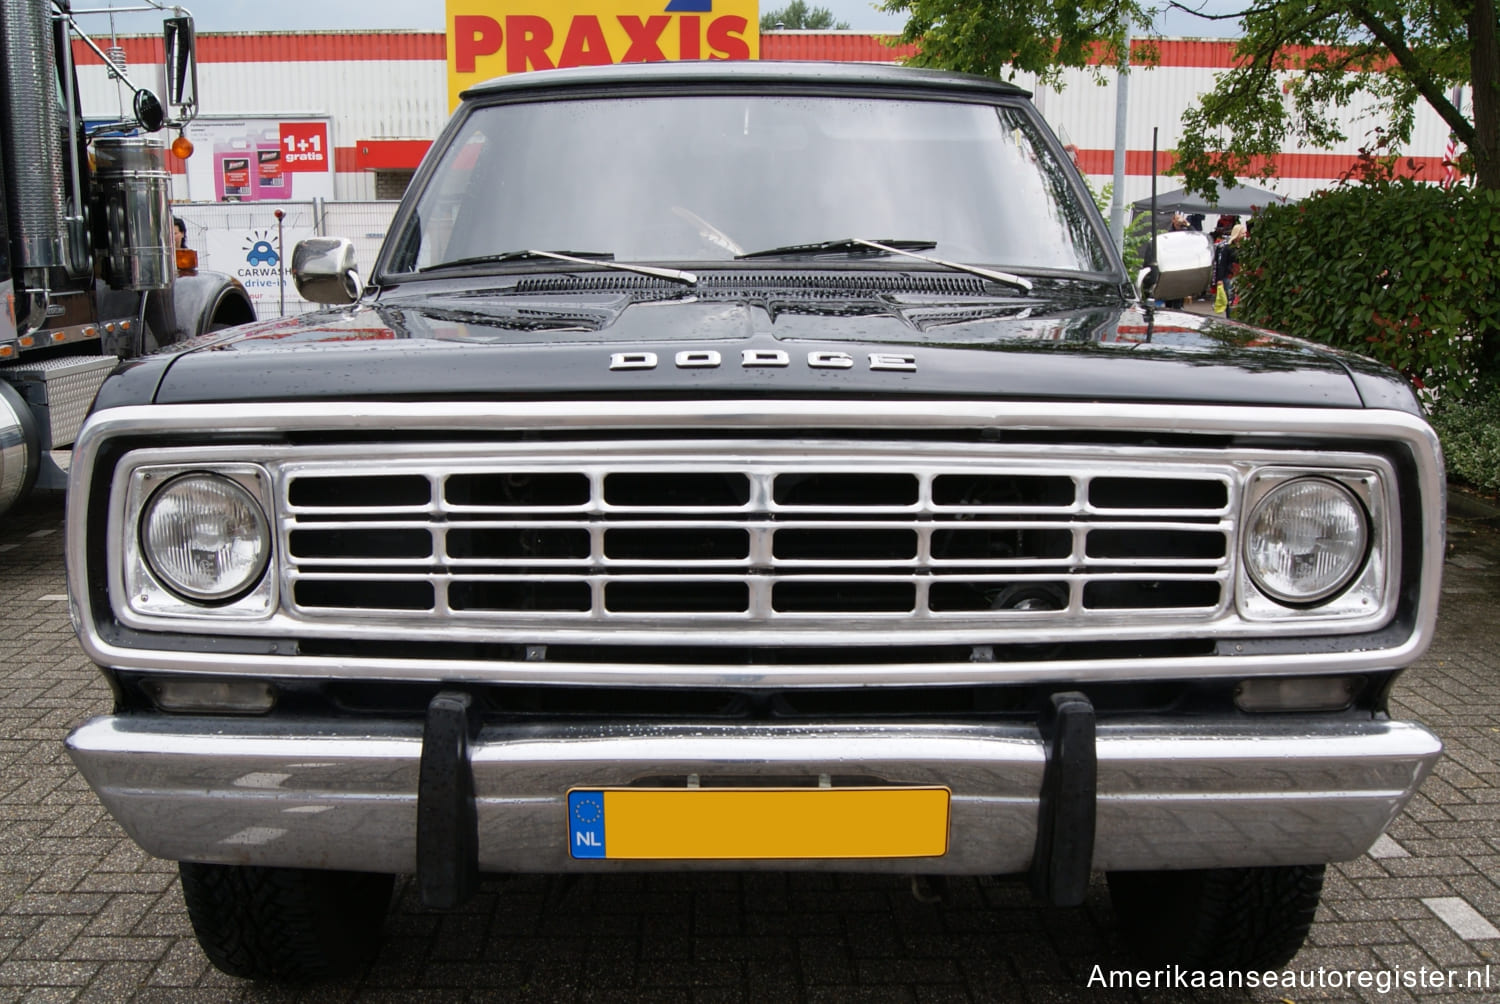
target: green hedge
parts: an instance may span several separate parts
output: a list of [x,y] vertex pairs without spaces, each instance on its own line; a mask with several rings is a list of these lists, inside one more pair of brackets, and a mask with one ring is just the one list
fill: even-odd
[[1450,190],[1400,180],[1328,190],[1289,206],[1273,206],[1257,216],[1240,258],[1238,319],[1373,357],[1403,372],[1438,410],[1492,397],[1500,382],[1500,192],[1457,186]]
[[1486,492],[1500,494],[1500,396],[1494,395],[1469,402],[1438,408],[1430,418],[1443,446],[1444,456],[1449,476]]

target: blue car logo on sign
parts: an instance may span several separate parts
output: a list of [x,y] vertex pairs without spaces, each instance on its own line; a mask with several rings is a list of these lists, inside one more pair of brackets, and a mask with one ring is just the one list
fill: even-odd
[[246,260],[250,266],[275,266],[279,260],[277,253],[269,241],[262,240],[255,243],[248,253]]

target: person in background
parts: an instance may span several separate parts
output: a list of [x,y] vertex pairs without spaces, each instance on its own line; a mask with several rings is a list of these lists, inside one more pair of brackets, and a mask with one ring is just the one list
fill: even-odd
[[1235,304],[1234,291],[1234,278],[1240,268],[1237,258],[1239,247],[1249,233],[1245,223],[1241,222],[1234,225],[1227,241],[1217,256],[1216,263],[1215,280],[1222,285],[1225,294],[1226,304],[1225,317],[1232,317]]
[[186,237],[187,235],[185,223],[181,218],[173,216],[173,221],[175,240],[175,248],[180,250],[187,247]]

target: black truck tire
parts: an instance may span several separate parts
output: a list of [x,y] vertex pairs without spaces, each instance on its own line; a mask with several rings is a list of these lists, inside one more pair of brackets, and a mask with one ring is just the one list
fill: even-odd
[[1281,969],[1301,948],[1315,916],[1324,877],[1323,864],[1250,868],[1148,872],[1110,872],[1107,877],[1118,924],[1128,943],[1150,960],[1197,970],[1252,971]]
[[395,876],[368,873],[179,862],[184,897],[197,940],[212,964],[227,974],[248,979],[301,983],[336,976],[358,968],[374,954],[390,901]]

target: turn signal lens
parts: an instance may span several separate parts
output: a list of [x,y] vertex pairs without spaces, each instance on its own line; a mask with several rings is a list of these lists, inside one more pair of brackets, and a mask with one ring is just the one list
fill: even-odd
[[163,711],[180,712],[258,714],[270,711],[275,703],[275,690],[268,682],[259,680],[230,680],[156,678],[143,681],[142,687]]
[[1364,561],[1369,527],[1363,506],[1346,487],[1324,478],[1301,478],[1281,484],[1261,499],[1250,514],[1243,556],[1251,579],[1263,592],[1279,602],[1291,604],[1311,603],[1334,595],[1352,580]]
[[271,546],[268,521],[258,502],[245,488],[233,480],[214,474],[186,474],[167,483],[150,499],[143,512],[139,529],[141,547],[152,571],[165,586],[188,601],[209,604],[231,600],[253,587],[260,579],[268,563]]
[[195,271],[198,265],[197,250],[182,248],[176,250],[175,255],[176,268],[179,273],[185,273]]
[[1341,710],[1349,706],[1360,688],[1359,678],[1339,676],[1279,678],[1260,678],[1241,681],[1236,690],[1234,701],[1239,710],[1249,712],[1308,711],[1328,711]]
[[194,151],[194,144],[183,135],[179,134],[179,136],[172,141],[170,148],[172,154],[180,159],[186,160],[191,156]]

